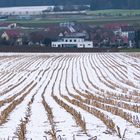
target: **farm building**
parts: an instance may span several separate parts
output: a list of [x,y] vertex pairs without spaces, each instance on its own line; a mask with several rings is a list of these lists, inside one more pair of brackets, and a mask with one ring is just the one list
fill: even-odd
[[93,42],[91,41],[85,41],[84,38],[72,37],[67,37],[63,38],[57,41],[53,41],[52,43],[52,47],[63,47],[61,48],[66,47],[81,48],[93,48]]

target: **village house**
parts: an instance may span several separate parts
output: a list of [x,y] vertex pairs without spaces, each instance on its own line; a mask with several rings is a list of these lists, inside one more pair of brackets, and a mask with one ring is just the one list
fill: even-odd
[[97,48],[102,48],[100,47],[104,48],[107,48],[113,46],[115,44],[115,40],[116,38],[114,32],[110,30],[103,27],[91,27],[91,28],[88,33],[89,33],[89,40],[93,41],[93,46]]
[[71,37],[76,36],[74,37],[88,39],[89,37],[89,36],[85,30],[81,30],[81,32],[79,32],[79,27],[77,32],[77,28],[75,28],[75,24],[68,24],[70,23],[66,24],[64,22],[64,25],[61,24],[57,25],[51,25],[45,28],[44,30],[36,31],[29,33],[29,45],[35,45],[44,46],[44,45],[48,47],[51,47],[51,43],[52,41],[56,41],[62,38],[63,37]]
[[112,30],[113,31],[115,35],[120,35],[121,33],[121,28],[125,26],[126,27],[130,25],[123,23],[112,23],[110,24],[105,24],[104,27],[105,29]]
[[127,24],[123,23],[115,23],[111,24],[106,24],[104,27],[107,29],[112,30],[117,38],[119,38],[119,41],[120,39],[122,43],[120,44],[123,45],[118,47],[124,47],[122,46],[129,47],[134,47],[135,34],[135,30],[134,26],[131,26]]
[[62,23],[60,27],[58,27],[62,30],[59,32],[58,39],[53,41],[52,42],[51,47],[59,47],[66,48],[64,47],[80,48],[93,48],[93,42],[91,41],[86,41],[89,39],[89,35],[86,30],[85,30],[81,27],[76,26],[78,25],[72,24],[64,24],[62,27]]
[[21,33],[19,31],[15,30],[7,30],[3,32],[1,36],[2,39],[6,41],[12,42],[12,44],[22,45],[22,40]]
[[129,47],[134,47],[135,34],[135,30],[133,26],[125,26],[121,27],[121,36],[125,41],[126,39],[126,43],[127,43]]
[[84,38],[79,38],[81,37],[77,38],[79,37],[63,37],[65,38],[61,38],[61,39],[57,41],[53,41],[52,43],[52,47],[57,47],[64,48],[68,47],[66,48],[93,48],[93,42],[91,41],[85,41]]
[[122,26],[121,29],[121,36],[124,36],[129,37],[132,33],[134,35],[135,34],[135,30],[133,26]]
[[29,35],[29,40],[30,40],[28,44],[29,45],[34,45],[45,46],[43,45],[50,47],[51,47],[51,43],[52,41],[56,41],[59,37],[59,36],[63,31],[62,32],[61,28],[51,27],[49,27],[44,30],[31,32]]

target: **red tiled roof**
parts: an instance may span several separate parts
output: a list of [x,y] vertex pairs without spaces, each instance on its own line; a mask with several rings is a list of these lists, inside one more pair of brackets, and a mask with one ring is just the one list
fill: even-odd
[[68,31],[66,32],[71,32],[68,27],[62,27],[55,25],[57,26],[50,26],[44,30],[48,32],[54,32],[52,33],[59,32],[63,32]]
[[20,37],[20,32],[16,30],[6,30],[5,33],[10,37]]
[[122,29],[120,30],[125,31],[135,31],[135,28],[132,26],[124,26],[120,28]]
[[126,26],[124,27],[128,26],[128,24],[122,23],[111,23],[113,24],[108,24],[104,25],[105,28],[110,29],[118,29],[124,26]]

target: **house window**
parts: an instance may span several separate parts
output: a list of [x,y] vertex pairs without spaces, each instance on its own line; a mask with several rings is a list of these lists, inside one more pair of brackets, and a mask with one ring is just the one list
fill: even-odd
[[76,39],[73,41],[76,42]]
[[68,42],[67,38],[65,41],[66,42]]
[[70,41],[71,42],[72,42],[71,38]]

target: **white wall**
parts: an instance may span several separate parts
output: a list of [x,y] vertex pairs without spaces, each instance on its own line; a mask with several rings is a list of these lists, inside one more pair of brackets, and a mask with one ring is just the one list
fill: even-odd
[[93,48],[93,42],[91,41],[84,41],[84,39],[80,38],[65,38],[60,41],[58,41],[52,42],[52,47],[62,47],[62,45],[65,46],[70,46],[68,47],[73,46],[71,47],[76,46],[78,48]]
[[128,37],[128,32],[122,32],[121,35],[123,37]]

